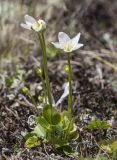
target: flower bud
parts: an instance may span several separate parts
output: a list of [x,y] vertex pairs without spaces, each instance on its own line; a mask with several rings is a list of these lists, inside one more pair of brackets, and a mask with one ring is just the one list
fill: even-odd
[[37,67],[35,70],[37,76],[43,77],[42,76],[42,69]]
[[64,68],[65,73],[68,74],[69,72],[69,66],[67,65],[65,65]]
[[42,96],[38,96],[38,100],[41,104],[43,101],[43,97]]
[[27,95],[31,94],[30,93],[28,88],[27,87],[23,87],[22,90],[23,93]]

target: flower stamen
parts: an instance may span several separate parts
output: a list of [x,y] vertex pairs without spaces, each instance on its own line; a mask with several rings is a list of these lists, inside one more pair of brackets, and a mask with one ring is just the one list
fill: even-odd
[[69,52],[71,52],[72,46],[73,48],[72,44],[68,43],[67,43],[65,44],[64,45],[64,51]]

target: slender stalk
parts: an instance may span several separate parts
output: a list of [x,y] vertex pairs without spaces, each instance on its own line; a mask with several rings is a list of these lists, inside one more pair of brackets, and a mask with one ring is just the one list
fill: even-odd
[[[39,36],[40,44],[42,49],[43,63],[44,72],[46,83],[46,89],[48,98],[49,104],[51,108],[51,122],[52,120],[52,102],[51,91],[49,81],[48,74],[47,63],[46,48],[45,40],[44,35],[43,33],[39,33],[38,36]],[[52,143],[54,144],[53,140],[54,134],[53,132],[52,132],[51,137]],[[51,128],[52,130],[53,131],[53,127],[52,125]]]
[[49,81],[48,74],[47,63],[46,48],[44,35],[41,31],[38,35],[40,42],[40,43],[42,49],[43,61],[44,72],[46,83],[47,94],[49,103],[49,104],[52,108],[52,104],[51,91]]
[[72,110],[72,72],[70,60],[70,52],[68,52],[68,62],[69,70],[68,74],[69,86],[69,91],[68,104],[68,110],[71,114]]
[[31,94],[27,87],[23,87],[22,89],[23,93],[24,93],[32,100],[32,104],[33,103],[37,113],[39,116],[39,111],[35,100]]
[[[40,75],[40,76],[42,83],[44,94],[45,98],[45,102],[47,105],[47,97],[46,88],[46,84],[45,83],[42,75]],[[41,46],[42,46],[42,42],[41,35],[39,33],[38,36]],[[44,74],[45,76],[45,73]]]
[[30,97],[32,101],[32,102],[34,105],[38,116],[40,114],[39,111],[39,110],[36,103],[34,98],[30,95]]
[[41,79],[44,92],[45,101],[42,101],[46,104],[47,104],[47,100],[46,89],[44,80],[42,76],[41,75]]

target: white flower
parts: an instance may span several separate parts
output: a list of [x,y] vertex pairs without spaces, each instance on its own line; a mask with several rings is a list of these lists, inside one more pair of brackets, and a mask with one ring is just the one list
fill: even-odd
[[79,43],[80,35],[82,34],[78,33],[74,38],[70,39],[70,38],[67,34],[63,32],[59,32],[58,37],[59,42],[52,42],[53,45],[57,48],[62,49],[66,52],[70,52],[74,50],[76,50],[83,46],[83,44]]
[[35,21],[37,20],[32,17],[28,15],[26,15],[24,16],[25,20],[25,23],[21,23],[21,26],[26,29],[31,30],[33,30],[37,32],[42,31],[44,31],[46,29],[46,25],[45,21],[44,21],[40,19],[37,21]]

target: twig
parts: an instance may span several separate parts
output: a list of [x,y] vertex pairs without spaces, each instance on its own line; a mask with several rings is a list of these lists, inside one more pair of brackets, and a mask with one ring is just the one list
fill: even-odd
[[99,149],[103,151],[108,158],[110,160],[111,160],[109,156],[105,150],[99,145],[95,139],[95,138],[96,137],[92,136],[96,144],[99,148]]

